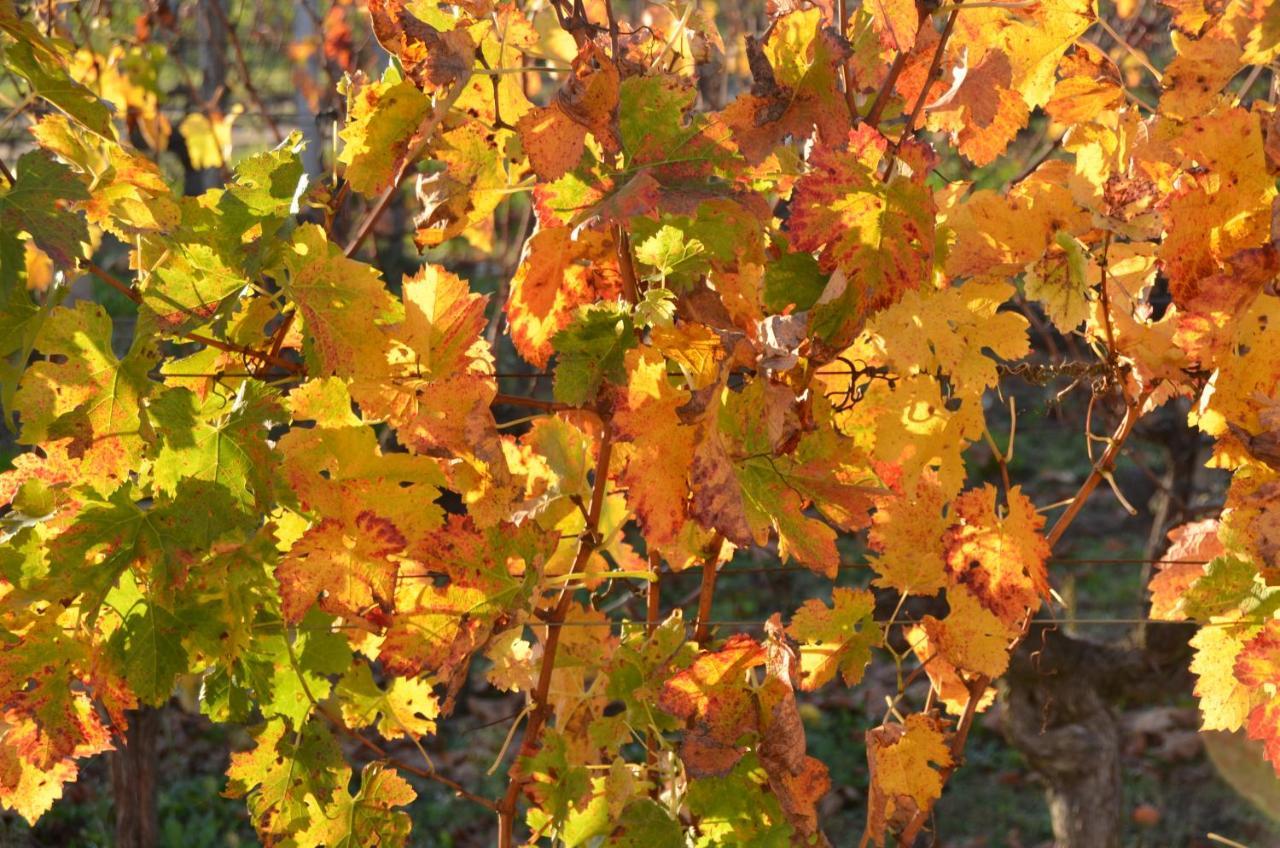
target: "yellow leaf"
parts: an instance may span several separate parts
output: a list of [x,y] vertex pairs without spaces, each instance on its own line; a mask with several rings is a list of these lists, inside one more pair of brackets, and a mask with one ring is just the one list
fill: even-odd
[[242,108],[237,104],[227,115],[196,113],[188,114],[179,125],[179,132],[185,141],[192,167],[198,170],[226,167],[230,160],[232,149],[232,127]]
[[867,837],[877,846],[884,846],[884,837],[890,822],[900,817],[906,819],[917,813],[927,814],[941,794],[943,782],[939,769],[949,769],[953,764],[945,726],[940,720],[923,714],[915,714],[907,717],[905,725],[885,725],[866,732],[867,751],[871,777],[871,786],[868,805]]

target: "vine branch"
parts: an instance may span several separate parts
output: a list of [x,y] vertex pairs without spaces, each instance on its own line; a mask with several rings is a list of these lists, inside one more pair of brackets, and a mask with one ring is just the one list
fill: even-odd
[[[1107,448],[1095,464],[1066,509],[1045,538],[1051,550],[1056,545],[1079,514],[1090,495],[1109,472],[1142,414],[1142,408],[1150,394],[1148,390],[1126,403],[1126,413],[1109,442]],[[968,682],[969,698],[951,742],[951,764],[939,770],[943,785],[962,763],[966,741],[975,717],[980,697],[991,683],[991,678],[979,674]],[[927,821],[927,813],[918,810],[903,831],[903,844],[911,845]],[[1029,617],[1021,633],[1010,650],[1015,648],[1025,635],[1030,623]]]
[[[551,713],[549,693],[562,626],[573,599],[573,591],[567,584],[561,591],[554,608],[544,618],[547,630],[539,674],[531,699],[533,705],[522,741],[509,772],[510,780],[505,794],[496,806],[499,817],[498,848],[512,848],[515,815],[520,795],[527,780],[520,762],[534,753]],[[594,475],[592,494],[586,522],[575,558],[568,573],[571,577],[581,572],[598,546],[598,528],[607,492],[608,472],[613,443],[612,425],[606,421],[602,433]]]
[[900,136],[890,149],[886,160],[885,179],[887,180],[893,164],[903,146],[914,131],[916,122],[925,105],[933,85],[939,77],[947,43],[953,32],[961,7],[958,1],[952,8],[939,39],[922,88],[915,102]]
[[436,130],[465,88],[465,83],[457,82],[446,98],[438,104],[419,130],[417,142],[409,151],[391,184],[386,188],[358,226],[356,234],[348,243],[344,250],[344,255],[350,258],[356,253],[367,239],[397,193],[408,173],[425,151]]
[[[302,367],[299,363],[281,358],[272,352],[265,352],[227,342],[194,332],[184,332],[179,335],[184,339],[202,344],[229,353],[233,353],[252,358],[292,373],[301,373]],[[142,298],[139,292],[133,287],[117,278],[90,260],[81,260],[81,267],[100,280],[119,292],[135,304],[142,304]]]
[[711,619],[711,609],[717,577],[717,568],[724,539],[723,533],[717,532],[713,538],[703,562],[697,619],[693,639],[700,645],[704,645],[708,639]]

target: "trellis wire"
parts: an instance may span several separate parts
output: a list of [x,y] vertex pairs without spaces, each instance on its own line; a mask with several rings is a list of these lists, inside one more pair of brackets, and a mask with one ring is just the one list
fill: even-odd
[[[1045,561],[1049,564],[1070,565],[1131,565],[1154,564],[1177,565],[1207,565],[1209,560],[1142,558],[1072,558],[1054,557]],[[720,576],[773,573],[818,573],[804,566],[784,565],[769,567],[721,568]],[[401,572],[397,579],[426,579],[444,575],[445,571]],[[662,579],[678,576],[701,575],[701,568],[692,567],[677,571],[668,571],[661,574]],[[842,563],[837,566],[839,572],[871,568],[871,564],[859,563]],[[619,579],[607,572],[585,575],[604,580]],[[561,538],[575,538],[571,535]]]

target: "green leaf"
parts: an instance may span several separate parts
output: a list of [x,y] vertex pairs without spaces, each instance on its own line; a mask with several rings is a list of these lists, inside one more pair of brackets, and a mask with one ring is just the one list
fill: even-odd
[[536,812],[539,818],[550,819],[550,823],[557,831],[568,820],[577,806],[586,799],[591,787],[591,780],[587,769],[571,760],[564,734],[557,730],[549,729],[543,732],[542,743],[536,754],[521,761],[521,769],[531,777],[538,801]]
[[667,288],[651,287],[645,291],[639,303],[636,304],[634,312],[636,322],[641,328],[662,327],[669,327],[673,325],[676,312],[676,295]]
[[173,244],[167,251],[165,260],[153,268],[141,290],[143,304],[154,312],[166,331],[177,333],[207,323],[219,310],[226,298],[246,288],[250,284],[241,268],[229,263],[213,246],[204,244]]
[[123,626],[113,635],[112,648],[122,662],[122,668],[132,690],[145,703],[156,706],[163,704],[170,697],[176,677],[188,669],[188,657],[181,640],[182,625],[174,615],[162,607],[143,601],[127,613]]
[[790,848],[792,831],[775,796],[765,790],[765,773],[754,754],[748,754],[725,777],[710,777],[690,782],[688,798],[689,811],[699,821],[697,846],[749,845],[755,848]]
[[1258,577],[1258,568],[1252,561],[1229,555],[1223,555],[1212,560],[1205,566],[1204,574],[1195,580],[1183,595],[1182,608],[1188,617],[1202,621],[1238,610],[1258,616],[1267,610],[1257,609],[1263,607],[1273,610],[1280,601],[1280,591],[1267,587]]
[[301,132],[295,131],[274,149],[248,157],[236,166],[233,180],[217,201],[217,207],[224,219],[226,228],[237,237],[254,236],[261,240],[268,240],[295,211],[305,185],[305,170],[300,156],[303,145]]
[[[12,285],[1,295],[0,310],[0,408],[3,412],[3,426],[7,431],[13,428],[11,417],[14,396],[38,336],[45,321],[60,298],[51,296],[44,304],[37,304],[22,285]],[[3,251],[3,235],[0,235],[0,251]],[[4,263],[5,255],[0,252],[0,264]]]
[[738,158],[736,150],[708,132],[709,122],[705,115],[690,114],[698,93],[690,83],[670,75],[653,74],[627,77],[621,81],[618,114],[619,132],[629,167],[650,163],[659,166],[670,163],[670,177],[704,176],[709,169],[731,167]]
[[148,411],[160,443],[154,466],[155,485],[160,492],[174,494],[184,479],[208,481],[222,487],[241,508],[255,506],[264,512],[270,508],[275,468],[267,438],[271,422],[284,419],[283,409],[276,403],[274,393],[257,382],[244,382],[232,398],[218,390],[210,391],[202,401],[189,389],[171,388],[150,404]]
[[581,405],[593,399],[605,379],[618,384],[625,380],[624,354],[637,345],[631,316],[616,305],[599,305],[580,309],[571,324],[552,337],[552,345],[558,354],[554,385],[554,395],[558,401],[572,405]]
[[40,248],[46,252],[54,262],[66,269],[84,256],[82,245],[89,241],[88,227],[81,216],[64,208],[68,201],[88,200],[90,194],[73,170],[43,151],[28,151],[17,162],[16,183],[0,196],[0,226],[12,232],[27,231]]
[[681,270],[695,270],[698,263],[694,261],[706,251],[703,244],[695,238],[687,238],[684,232],[670,225],[664,225],[655,233],[637,246],[635,255],[637,260],[654,268],[659,279],[663,280]]
[[114,139],[111,109],[88,88],[71,78],[48,40],[44,39],[32,25],[20,21],[23,30],[17,42],[4,45],[3,63],[27,81],[36,95],[46,100],[88,129],[110,140]]
[[183,481],[172,498],[161,498],[154,502],[140,497],[133,484],[122,486],[104,500],[88,500],[67,530],[55,537],[49,546],[49,582],[43,590],[49,598],[63,600],[82,595],[81,607],[89,622],[95,619],[106,596],[126,570],[137,566],[152,585],[156,602],[168,603],[173,592],[180,587],[177,579],[207,556],[216,541],[235,529],[244,516],[233,509],[229,493],[211,484],[188,480]]
[[822,273],[817,260],[812,254],[801,252],[786,252],[765,267],[763,300],[770,312],[780,313],[793,306],[796,311],[804,311],[812,308],[822,294],[828,282],[828,276]]
[[284,721],[278,718],[269,721],[256,737],[254,749],[232,755],[226,792],[229,797],[246,797],[254,828],[266,843],[279,845],[282,837],[292,836],[308,825],[311,815],[308,803],[328,803],[340,789],[344,793],[351,773],[332,734],[321,720],[308,722],[295,731]]
[[679,845],[685,843],[681,824],[670,815],[666,809],[650,798],[638,798],[626,806],[616,824],[619,832],[612,836],[606,844],[611,848],[647,848],[653,846]]

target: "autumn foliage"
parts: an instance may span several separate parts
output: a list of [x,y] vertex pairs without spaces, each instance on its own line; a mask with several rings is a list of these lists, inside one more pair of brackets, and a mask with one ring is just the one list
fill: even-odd
[[[1280,771],[1280,368],[1276,178],[1280,170],[1280,112],[1228,84],[1280,56],[1280,4],[1167,0],[1173,55],[1149,104],[1091,38],[1100,17],[1092,1],[770,3],[767,27],[744,43],[749,75],[722,103],[699,87],[726,54],[709,7],[630,20],[608,3],[370,0],[357,17],[392,58],[383,76],[347,75],[335,178],[305,173],[300,135],[227,166],[213,115],[192,154],[227,172],[223,185],[184,197],[140,145],[172,131],[120,56],[94,56],[0,0],[0,62],[31,93],[30,146],[0,179],[0,404],[24,451],[0,477],[0,734],[0,802],[33,821],[52,807],[85,759],[112,749],[136,707],[167,702],[177,682],[199,680],[199,708],[213,720],[252,727],[256,746],[233,757],[225,791],[245,800],[264,844],[403,845],[415,792],[405,774],[441,782],[497,815],[501,846],[523,841],[626,846],[828,844],[816,806],[832,784],[826,765],[808,753],[797,699],[818,688],[854,686],[885,641],[908,645],[907,666],[933,683],[927,702],[901,697],[866,739],[871,790],[865,844],[912,844],[963,755],[967,733],[1050,590],[1045,561],[1142,417],[1178,397],[1192,401],[1188,425],[1217,439],[1212,463],[1234,474],[1221,516],[1176,530],[1171,561],[1153,579],[1153,616],[1199,622],[1194,664],[1205,728],[1248,730]],[[1095,449],[1093,473],[1053,519],[1016,486],[972,482],[965,449],[994,439],[985,405],[1029,354],[1028,305],[1093,352],[1098,387],[1123,413]],[[429,261],[392,289],[367,248],[389,202],[406,194],[421,250],[461,241],[490,250],[495,208],[527,192],[536,218],[504,293],[502,331],[548,392],[529,397],[503,393],[489,326],[490,302],[457,273]],[[527,699],[514,727],[506,792],[494,798],[383,750],[384,741],[442,733],[469,675]],[[864,567],[876,589],[840,587],[734,634],[709,626],[716,570],[737,549],[758,547],[825,577]],[[940,177],[944,157],[987,166],[1044,115],[1061,140],[999,192]],[[138,307],[125,347],[101,304],[63,301],[69,279],[93,274]],[[662,573],[701,569],[702,596],[686,615],[660,594]],[[105,239],[124,246],[128,271],[107,272],[92,260]],[[598,589],[634,584],[650,603],[600,605]],[[937,598],[936,614],[907,618],[885,596]],[[836,539],[864,532],[873,555],[849,563]],[[357,777],[338,743],[354,739],[375,756]],[[333,31],[324,49],[347,56],[351,32]]]

